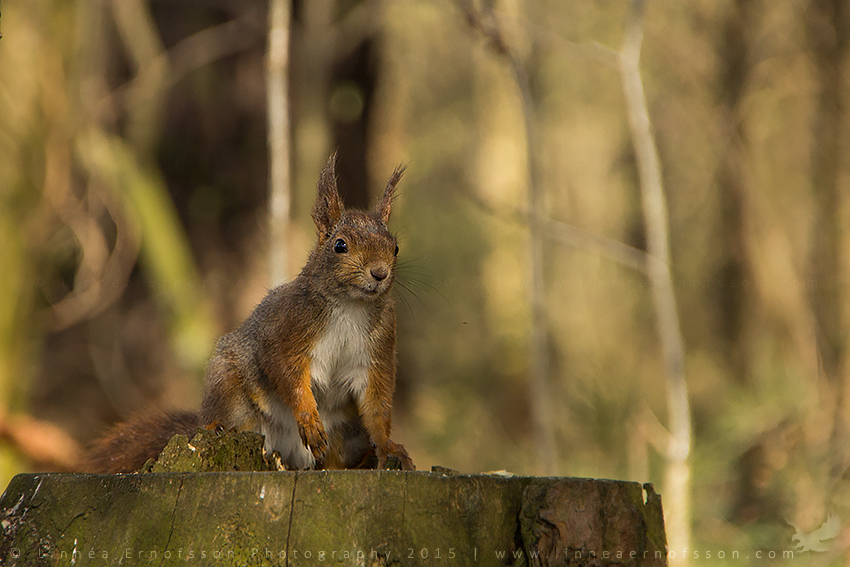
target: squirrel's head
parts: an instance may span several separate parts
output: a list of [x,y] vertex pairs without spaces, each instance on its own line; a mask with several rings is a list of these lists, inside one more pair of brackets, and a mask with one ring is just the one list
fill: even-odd
[[391,212],[396,186],[402,175],[404,167],[397,168],[390,178],[382,196],[372,211],[345,210],[338,192],[335,173],[336,154],[331,157],[320,173],[317,198],[311,213],[318,230],[318,241],[311,260],[315,267],[314,275],[324,278],[323,283],[326,291],[337,297],[368,301],[384,297],[391,287],[394,280],[398,250],[397,240],[389,231],[387,227]]

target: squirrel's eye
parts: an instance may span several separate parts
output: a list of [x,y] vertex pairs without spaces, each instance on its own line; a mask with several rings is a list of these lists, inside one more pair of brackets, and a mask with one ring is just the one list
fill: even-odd
[[394,254],[395,255],[397,256],[399,252],[399,248],[397,244],[395,247]]
[[348,247],[345,241],[341,239],[337,239],[334,245],[334,252],[339,253],[345,253],[348,251]]

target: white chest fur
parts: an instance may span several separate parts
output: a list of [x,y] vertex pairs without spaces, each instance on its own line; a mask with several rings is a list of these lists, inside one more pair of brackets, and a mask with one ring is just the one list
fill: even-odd
[[[353,303],[337,307],[332,313],[325,328],[321,333],[311,352],[310,372],[313,391],[318,405],[320,417],[326,431],[330,431],[350,418],[350,406],[346,407],[352,398],[356,399],[364,393],[367,385],[370,360],[370,323],[368,309],[364,306]],[[279,451],[284,461],[290,466],[301,469],[312,468],[315,464],[315,458],[302,442],[291,408],[281,402],[272,402],[270,409],[270,419],[261,426],[260,432],[266,436],[266,451]]]
[[312,359],[310,369],[313,388],[317,396],[320,411],[331,411],[345,403],[352,396],[357,398],[366,390],[370,360],[369,317],[367,306],[356,303],[350,303],[336,307],[331,314],[327,325],[311,352]]

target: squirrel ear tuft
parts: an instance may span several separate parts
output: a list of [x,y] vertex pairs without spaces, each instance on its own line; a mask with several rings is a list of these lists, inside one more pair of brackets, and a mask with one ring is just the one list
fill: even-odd
[[407,167],[404,165],[400,165],[394,171],[389,180],[382,196],[376,207],[375,211],[380,217],[384,224],[388,224],[390,216],[397,185]]
[[320,173],[317,186],[318,190],[317,197],[312,210],[312,217],[323,238],[329,234],[333,228],[341,220],[344,209],[337,187],[335,171],[335,165],[338,153],[334,152],[330,157]]

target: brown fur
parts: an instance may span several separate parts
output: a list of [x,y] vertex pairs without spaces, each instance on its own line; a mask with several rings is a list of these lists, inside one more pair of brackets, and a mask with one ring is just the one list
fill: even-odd
[[[241,326],[220,339],[208,365],[199,423],[221,423],[224,427],[262,432],[282,425],[276,406],[291,410],[303,445],[308,448],[320,467],[355,467],[373,450],[382,466],[388,456],[397,456],[406,470],[415,468],[403,447],[390,441],[392,397],[395,385],[395,313],[390,291],[395,276],[397,245],[386,226],[390,216],[395,190],[404,168],[396,169],[374,211],[346,211],[337,191],[333,155],[320,174],[317,197],[311,214],[318,230],[318,241],[301,273],[292,281],[271,290]],[[337,409],[345,419],[328,433],[320,415],[311,368],[313,350],[336,312],[353,302],[367,309],[369,362],[366,390]],[[98,463],[104,462],[104,450],[156,455],[168,439],[168,431],[185,423],[153,419],[125,425],[99,444]],[[135,447],[126,447],[134,434],[140,436]],[[346,252],[335,251],[337,241],[345,242]],[[108,461],[125,461],[118,455]]]
[[192,437],[199,427],[198,414],[189,412],[169,413],[162,412],[137,415],[126,422],[116,425],[100,440],[94,444],[88,453],[86,471],[99,474],[126,473],[139,470],[149,459],[158,456],[173,435],[180,433]]

